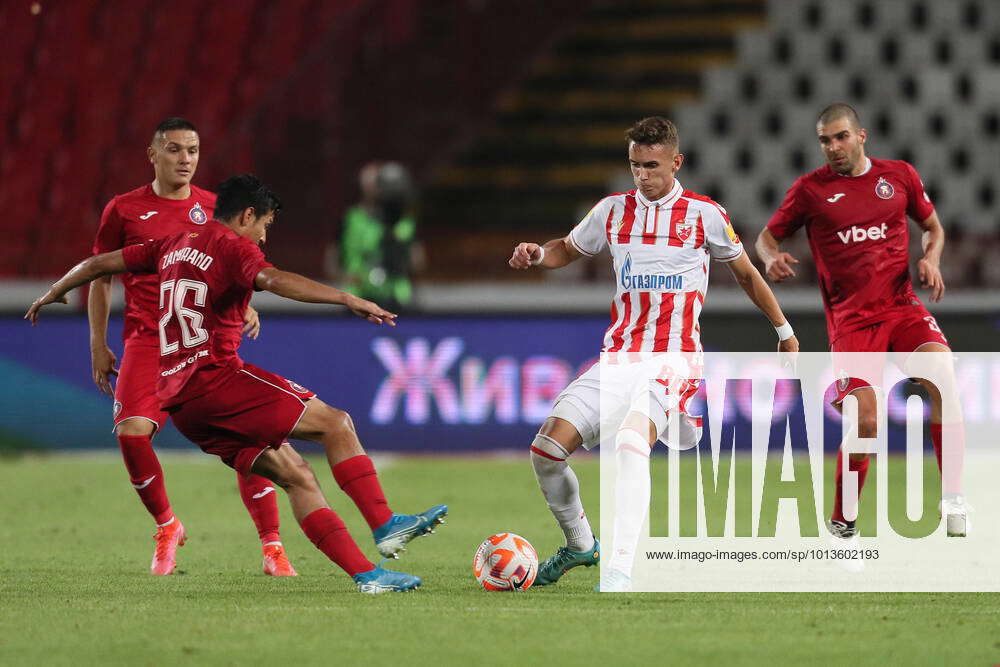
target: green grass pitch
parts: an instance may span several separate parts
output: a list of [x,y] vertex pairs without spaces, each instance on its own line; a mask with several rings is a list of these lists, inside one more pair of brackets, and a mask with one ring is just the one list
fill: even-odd
[[[260,572],[259,543],[238,496],[233,472],[209,457],[164,456],[164,468],[174,508],[188,529],[189,542],[179,550],[179,576],[156,578],[148,574],[152,524],[132,492],[120,462],[111,457],[0,458],[0,665],[53,664],[424,665],[536,664],[541,665],[623,664],[995,664],[1000,662],[1000,597],[996,594],[594,594],[597,569],[570,572],[559,585],[516,594],[485,593],[471,576],[471,559],[479,542],[493,532],[512,530],[529,538],[544,558],[561,542],[526,460],[407,458],[386,460],[381,477],[394,508],[415,512],[440,501],[452,506],[448,521],[435,535],[418,540],[394,567],[422,575],[425,587],[413,593],[364,596],[303,537],[282,497],[283,538],[300,577],[273,580]],[[368,530],[350,501],[337,488],[323,460],[312,459],[321,483],[367,553],[375,554]],[[586,501],[596,516],[597,458],[576,462]]]

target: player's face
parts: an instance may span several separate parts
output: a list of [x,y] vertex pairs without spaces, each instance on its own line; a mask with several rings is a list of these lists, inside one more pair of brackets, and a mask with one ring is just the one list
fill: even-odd
[[847,118],[834,120],[828,124],[817,124],[817,132],[820,146],[828,163],[836,172],[846,175],[855,175],[863,169],[864,161],[864,145],[866,138],[866,131],[861,128],[855,128]]
[[630,142],[629,149],[629,160],[634,181],[636,187],[645,198],[652,201],[659,199],[666,195],[674,186],[674,175],[680,167],[683,161],[683,155],[677,152],[675,147],[662,144],[647,145]]
[[189,185],[195,174],[199,159],[199,138],[197,133],[191,130],[171,130],[155,136],[152,144],[148,150],[149,161],[153,164],[156,178],[161,183],[175,189]]
[[[254,215],[250,223],[247,235],[248,238],[259,245],[265,245],[267,232],[274,221],[274,213],[273,211],[259,217]],[[252,209],[247,210],[252,211]]]

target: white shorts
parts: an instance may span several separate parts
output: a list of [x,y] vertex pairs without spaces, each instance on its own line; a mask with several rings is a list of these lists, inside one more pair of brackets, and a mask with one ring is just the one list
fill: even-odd
[[[640,412],[654,423],[659,438],[672,448],[687,449],[696,445],[701,439],[701,419],[686,414],[688,400],[696,392],[699,385],[699,380],[688,381],[680,396],[670,393],[664,385],[658,385],[648,380],[655,375],[648,375],[633,365],[596,364],[572,382],[557,397],[550,416],[562,419],[573,425],[581,436],[584,448],[589,450],[607,440],[613,441],[624,418],[630,412]],[[668,429],[673,414],[682,416],[676,421],[678,430]],[[602,368],[605,390],[603,394],[601,390]]]

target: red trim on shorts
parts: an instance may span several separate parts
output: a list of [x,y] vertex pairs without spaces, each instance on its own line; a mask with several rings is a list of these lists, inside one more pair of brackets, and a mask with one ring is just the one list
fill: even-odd
[[628,244],[630,239],[635,220],[636,197],[631,194],[625,196],[625,206],[622,220],[617,237],[618,244]]
[[672,208],[671,215],[668,245],[675,247],[683,247],[684,243],[677,234],[677,226],[683,223],[686,217],[689,205],[688,199],[679,199]]
[[631,332],[631,341],[628,352],[636,352],[640,351],[643,340],[643,336],[648,318],[650,308],[651,296],[649,292],[640,292],[639,295],[640,305],[639,303],[640,310],[639,315]]

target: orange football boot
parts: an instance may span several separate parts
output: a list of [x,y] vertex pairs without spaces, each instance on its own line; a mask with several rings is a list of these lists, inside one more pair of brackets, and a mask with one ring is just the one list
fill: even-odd
[[167,575],[172,574],[176,566],[176,551],[178,546],[184,545],[186,538],[184,527],[177,518],[167,525],[159,527],[154,537],[156,545],[150,569],[153,575]]
[[291,564],[281,544],[272,544],[263,547],[263,570],[266,575],[275,576],[297,576],[297,572]]

